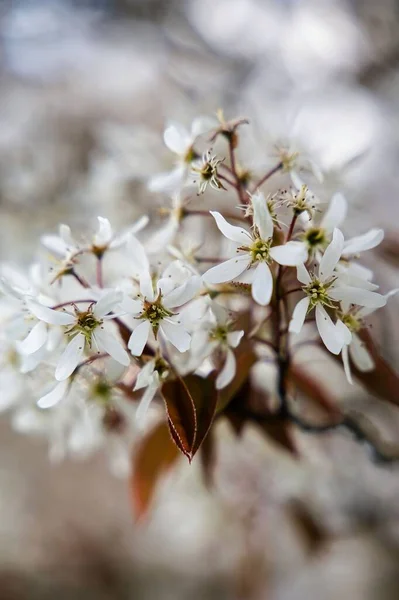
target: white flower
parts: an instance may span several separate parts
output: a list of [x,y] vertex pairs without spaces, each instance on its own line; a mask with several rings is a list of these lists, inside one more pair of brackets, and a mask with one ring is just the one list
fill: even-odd
[[115,317],[109,314],[119,303],[122,298],[121,293],[111,290],[105,294],[98,302],[90,303],[86,310],[79,310],[76,306],[73,314],[66,310],[56,310],[38,305],[34,306],[37,318],[46,323],[69,326],[66,335],[71,338],[63,352],[58,362],[55,374],[55,378],[59,381],[67,379],[75,370],[82,359],[86,348],[91,349],[93,345],[98,353],[103,352],[113,357],[116,361],[125,366],[129,365],[129,356],[119,341],[110,333],[106,330],[104,322]]
[[79,255],[85,252],[90,252],[101,258],[106,251],[115,250],[119,249],[127,243],[132,235],[137,233],[143,229],[148,223],[148,217],[144,216],[139,219],[129,227],[117,234],[115,234],[108,219],[98,216],[98,228],[90,240],[81,242],[76,241],[72,234],[70,227],[64,224],[59,225],[59,235],[43,235],[41,238],[41,243],[51,254],[55,262],[59,264],[55,275],[54,280],[72,272],[77,263],[77,259]]
[[[332,234],[335,228],[339,228],[344,222],[346,218],[348,206],[346,199],[341,193],[336,193],[332,197],[327,209],[320,219],[312,218],[305,223],[305,230],[300,236],[311,257],[314,253],[318,254],[323,251],[331,240]],[[378,228],[374,228],[363,234],[345,241],[342,253],[342,258],[348,258],[359,253],[373,248],[380,244],[384,236],[383,230]]]
[[219,159],[208,150],[203,153],[202,159],[193,161],[191,173],[193,183],[198,183],[198,194],[203,194],[206,190],[208,184],[215,190],[225,189],[218,175],[218,167],[223,161],[223,159]]
[[121,305],[126,312],[134,316],[134,329],[129,340],[128,346],[132,354],[136,356],[141,355],[151,332],[157,337],[158,333],[181,352],[187,351],[190,345],[191,339],[186,327],[183,311],[177,314],[173,311],[189,302],[197,293],[201,285],[201,277],[191,275],[190,271],[179,261],[174,261],[163,274],[154,286],[149,263],[144,248],[137,239],[131,249],[134,254],[135,267],[138,273],[140,288],[140,294],[134,299],[126,297]]
[[209,321],[205,318],[201,320],[198,330],[193,337],[192,352],[197,354],[203,360],[218,350],[223,354],[224,362],[223,367],[220,371],[216,379],[216,388],[221,389],[227,386],[234,379],[236,372],[236,361],[233,349],[237,348],[244,334],[244,330],[233,330],[234,323],[231,318],[229,312],[222,306],[214,301],[212,301],[210,305]]
[[[8,297],[11,301],[14,308],[12,315],[4,324],[4,332],[7,338],[16,342],[16,348],[20,354],[26,356],[41,352],[45,347],[51,352],[58,346],[60,332],[54,329],[49,328],[48,325],[52,324],[52,310],[38,299],[45,301],[50,304],[55,304],[49,298],[39,293],[35,298],[32,294],[34,288],[28,288],[28,291],[9,284],[4,278],[0,280],[0,288]],[[66,325],[68,320],[66,316],[59,315],[58,322],[59,325]],[[25,373],[30,369],[24,368]]]
[[244,228],[230,225],[219,212],[210,211],[216,222],[218,228],[225,237],[239,244],[235,257],[208,270],[203,276],[204,283],[213,284],[233,281],[246,271],[251,269],[252,297],[257,303],[263,305],[269,304],[273,290],[273,277],[269,265],[273,260],[281,265],[296,266],[306,261],[307,251],[300,242],[291,241],[279,246],[272,246],[273,238],[273,221],[263,195],[259,193],[252,196],[254,231],[250,234]]
[[304,284],[303,289],[307,296],[299,301],[294,310],[289,326],[289,331],[293,333],[300,333],[307,314],[315,307],[316,324],[323,342],[332,354],[339,354],[347,339],[341,328],[337,328],[326,311],[325,307],[335,310],[338,306],[337,302],[344,301],[372,308],[377,308],[382,306],[387,302],[383,296],[367,289],[348,285],[335,270],[344,249],[344,237],[340,230],[335,228],[332,241],[327,248],[320,262],[317,276],[309,273],[304,265],[297,266],[297,276],[299,281]]
[[[342,350],[342,357],[345,373],[349,383],[353,384],[350,365],[349,356],[356,367],[359,371],[366,372],[373,370],[374,366],[374,361],[365,344],[357,333],[365,326],[364,319],[375,311],[378,308],[351,307],[349,302],[342,302],[342,313],[337,322],[337,326],[343,334],[345,341]],[[399,292],[399,289],[393,289],[382,297],[387,301],[392,296]]]
[[148,184],[149,190],[153,192],[163,192],[171,194],[179,191],[185,184],[188,176],[191,163],[200,157],[194,149],[194,143],[199,136],[212,128],[213,124],[209,119],[203,118],[198,118],[193,121],[190,132],[183,126],[177,123],[172,124],[167,127],[164,132],[164,141],[166,145],[171,151],[177,155],[177,161],[176,166],[171,172],[162,173],[152,177]]

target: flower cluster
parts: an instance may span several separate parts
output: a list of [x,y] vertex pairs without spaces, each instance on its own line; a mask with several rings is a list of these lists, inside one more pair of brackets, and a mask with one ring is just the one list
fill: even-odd
[[[270,173],[257,176],[237,163],[238,128],[247,123],[243,118],[228,122],[221,118],[219,126],[209,119],[196,119],[189,132],[179,125],[170,125],[163,134],[166,145],[178,156],[174,170],[150,178],[149,189],[170,199],[172,204],[166,224],[154,229],[145,215],[121,233],[115,235],[107,218],[98,217],[98,229],[90,238],[79,240],[66,225],[61,225],[58,234],[43,235],[37,260],[25,275],[10,265],[2,265],[0,276],[2,318],[0,332],[3,388],[1,406],[12,411],[13,426],[24,432],[46,434],[53,459],[71,453],[87,453],[105,444],[116,472],[124,472],[129,462],[129,449],[137,424],[144,424],[146,411],[165,383],[195,373],[212,379],[215,390],[223,390],[233,383],[237,373],[237,355],[245,341],[255,353],[263,342],[276,352],[276,362],[290,360],[292,343],[304,327],[316,327],[322,344],[334,355],[342,355],[345,374],[352,383],[352,364],[359,370],[373,370],[373,360],[361,338],[365,317],[385,304],[394,291],[381,295],[370,271],[358,264],[359,254],[378,245],[384,239],[382,230],[374,229],[345,240],[343,228],[348,205],[343,195],[336,192],[329,203],[317,198],[296,172],[291,173],[290,186],[265,197],[260,187],[277,172],[287,179],[293,164],[297,170],[301,157],[287,153]],[[184,228],[194,217],[206,223],[206,243],[196,248],[189,241],[191,231]],[[200,195],[211,189],[219,210],[203,211]],[[207,144],[228,143],[225,154],[218,156]],[[250,328],[242,326],[239,316],[245,313],[253,316]],[[217,247],[213,257],[202,255],[204,247]],[[236,197],[227,211],[224,207],[231,193]],[[193,185],[198,185],[198,193],[192,193]]]

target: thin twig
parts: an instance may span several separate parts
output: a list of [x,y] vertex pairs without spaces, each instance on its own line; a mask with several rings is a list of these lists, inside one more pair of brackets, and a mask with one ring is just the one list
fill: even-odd
[[254,184],[253,188],[253,192],[254,192],[259,188],[271,177],[283,167],[283,164],[284,163],[280,162],[263,176],[258,182]]

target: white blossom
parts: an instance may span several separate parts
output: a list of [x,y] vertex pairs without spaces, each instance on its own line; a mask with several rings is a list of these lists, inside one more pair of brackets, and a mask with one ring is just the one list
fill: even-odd
[[234,330],[234,323],[228,310],[217,302],[211,301],[208,314],[202,319],[193,338],[192,350],[202,360],[218,351],[223,362],[223,366],[220,371],[216,379],[216,389],[222,389],[228,385],[234,379],[236,372],[236,359],[233,351],[239,344],[244,334],[244,330]]
[[[341,304],[341,313],[337,322],[337,326],[343,334],[345,341],[342,350],[342,357],[345,373],[349,383],[353,384],[349,356],[355,366],[359,371],[366,372],[373,370],[375,364],[371,355],[358,333],[365,325],[364,320],[378,308],[354,307],[347,301]],[[392,296],[398,293],[399,289],[394,289],[383,296],[385,302]]]
[[342,232],[336,228],[333,233],[333,238],[322,257],[319,265],[317,274],[310,274],[304,265],[297,266],[297,278],[303,285],[302,289],[306,293],[306,297],[299,301],[293,312],[289,327],[289,331],[293,333],[300,333],[306,317],[311,310],[315,309],[316,324],[321,337],[328,350],[335,354],[339,354],[347,339],[347,335],[343,332],[341,327],[337,328],[325,308],[335,309],[340,301],[344,301],[372,308],[382,307],[386,302],[385,298],[378,293],[359,287],[351,286],[341,279],[336,267],[342,255],[344,247],[344,238]]
[[227,282],[235,280],[246,271],[250,269],[250,276],[245,279],[252,283],[252,297],[259,305],[266,305],[270,302],[273,290],[273,276],[269,266],[274,261],[281,265],[296,266],[306,261],[307,252],[300,242],[290,241],[282,245],[274,246],[272,237],[274,226],[272,217],[262,194],[252,195],[253,216],[254,228],[250,234],[246,229],[229,224],[219,212],[210,211],[216,222],[217,226],[223,235],[239,245],[236,251],[236,256],[208,270],[203,276],[204,283],[213,284]]
[[207,118],[200,118],[194,119],[189,132],[183,125],[176,123],[171,124],[164,130],[164,140],[165,144],[177,157],[175,168],[173,170],[153,176],[148,183],[149,190],[153,192],[162,192],[172,194],[179,192],[186,182],[190,169],[191,163],[195,160],[199,158],[199,156],[194,148],[194,144],[197,138],[204,133],[212,128],[213,123]]

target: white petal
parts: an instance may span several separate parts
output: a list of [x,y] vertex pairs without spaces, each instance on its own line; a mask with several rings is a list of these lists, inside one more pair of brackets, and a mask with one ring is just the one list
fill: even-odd
[[55,310],[41,304],[37,302],[31,300],[27,300],[26,304],[31,313],[35,316],[40,320],[46,323],[54,325],[71,325],[76,321],[76,317],[68,313],[61,310]]
[[196,295],[199,290],[201,286],[202,280],[200,276],[193,276],[183,284],[179,286],[170,292],[164,297],[163,301],[163,305],[167,308],[177,307],[181,306],[185,304],[189,301]]
[[344,196],[340,192],[333,195],[328,208],[326,212],[321,221],[320,226],[328,232],[332,232],[335,228],[340,226],[344,221],[346,217],[347,211],[347,202]]
[[290,241],[286,243],[286,244],[270,248],[270,256],[277,262],[282,265],[291,266],[297,266],[304,263],[307,259],[308,253],[305,243],[294,241]]
[[301,265],[297,265],[297,277],[298,281],[306,285],[310,283],[311,282],[311,278],[304,264],[299,264]]
[[68,248],[71,249],[77,248],[77,244],[75,240],[72,235],[70,227],[64,224],[61,224],[59,228],[59,234],[61,238],[65,243]]
[[162,251],[164,251],[167,245],[174,241],[175,236],[179,228],[179,222],[172,213],[168,221],[155,232],[150,238],[148,244],[146,244],[149,253],[152,254]]
[[273,220],[266,202],[265,198],[261,192],[259,192],[251,196],[251,201],[253,208],[253,219],[254,223],[258,229],[260,236],[263,240],[267,240],[272,237],[273,233]]
[[149,222],[149,218],[148,215],[142,215],[141,217],[130,226],[128,230],[129,234],[134,234],[139,232],[146,227]]
[[85,338],[83,334],[79,333],[69,342],[58,362],[55,373],[55,377],[58,381],[62,381],[68,378],[75,370],[82,358],[85,345]]
[[319,269],[319,277],[324,281],[329,278],[330,278],[342,254],[344,243],[344,237],[341,231],[336,228],[333,233],[333,237],[331,242],[326,249],[322,258],[320,262]]
[[233,280],[246,270],[252,260],[249,254],[243,254],[237,256],[209,269],[202,277],[204,282],[208,284],[213,284],[227,282]]
[[33,354],[38,350],[46,343],[47,339],[47,326],[43,321],[39,321],[32,329],[26,338],[22,341],[17,343],[17,347],[19,352],[23,354]]
[[185,352],[189,349],[191,341],[191,337],[183,326],[166,320],[162,320],[160,324],[160,329],[165,338],[171,342],[180,352]]
[[298,302],[293,312],[289,326],[289,331],[293,333],[299,333],[303,326],[307,313],[310,301],[309,297],[305,297]]
[[114,309],[116,304],[122,301],[122,292],[117,290],[110,290],[109,292],[105,293],[95,305],[93,312],[94,316],[100,319],[106,315]]
[[350,365],[348,349],[348,345],[345,344],[342,349],[342,357],[345,374],[349,383],[353,384]]
[[228,333],[227,336],[227,342],[230,347],[235,348],[238,346],[244,334],[244,330],[236,330],[238,331],[233,331]]
[[158,373],[154,373],[152,380],[144,392],[136,411],[135,417],[136,421],[140,424],[144,418],[148,410],[149,406],[155,395],[158,389],[159,385],[159,377]]
[[227,222],[223,216],[219,212],[215,211],[210,211],[210,214],[214,217],[216,224],[218,228],[225,237],[233,241],[242,245],[247,245],[252,243],[252,239],[249,233],[242,227],[234,226]]
[[354,237],[350,239],[345,242],[343,254],[346,256],[368,250],[374,248],[380,244],[384,237],[384,230],[375,228],[370,230],[364,234]]
[[144,272],[149,272],[150,266],[148,258],[144,247],[138,239],[132,234],[129,241],[128,249],[129,257],[132,263],[132,269],[137,271],[138,275]]
[[154,176],[148,181],[148,190],[155,193],[162,193],[171,194],[175,193],[181,189],[187,177],[187,167],[184,165],[180,165],[171,171],[162,173]]
[[229,312],[226,307],[222,306],[222,305],[215,301],[211,301],[211,310],[215,318],[217,323],[220,325],[225,325],[228,320],[229,316]]
[[300,191],[303,185],[305,185],[303,180],[301,178],[296,171],[291,170],[290,173],[291,180],[293,184],[297,191]]
[[340,333],[344,342],[345,345],[349,345],[351,343],[352,339],[352,334],[348,327],[340,320],[338,320],[336,324],[337,329]]
[[97,327],[94,332],[93,336],[100,350],[104,351],[112,357],[115,361],[127,367],[130,363],[129,355],[127,353],[120,342],[111,334],[106,331],[100,327]]
[[145,364],[140,371],[137,377],[135,385],[133,389],[136,391],[143,388],[148,386],[152,382],[155,365],[155,361],[156,360],[152,359]]
[[139,356],[141,355],[146,344],[150,333],[151,325],[148,320],[143,320],[134,330],[131,335],[128,343],[128,347],[133,356]]
[[37,402],[37,404],[40,408],[45,409],[50,408],[54,406],[63,398],[67,391],[69,383],[68,380],[66,380],[59,383],[49,392],[40,398]]
[[329,351],[336,355],[341,352],[344,342],[340,333],[324,308],[319,304],[318,304],[315,311],[316,315],[316,322],[318,330],[323,342]]
[[119,234],[113,237],[109,244],[109,248],[116,249],[120,248],[127,242],[128,242],[131,236],[141,231],[149,222],[149,218],[146,214],[136,221],[133,225],[119,233]]
[[255,301],[259,304],[265,306],[269,304],[272,295],[273,289],[273,279],[269,266],[264,262],[260,262],[256,268],[254,277],[251,289],[252,296]]
[[236,361],[235,356],[232,350],[227,349],[226,354],[226,359],[223,367],[218,376],[216,380],[216,388],[220,390],[228,385],[234,378],[236,371]]
[[68,252],[68,247],[63,240],[59,236],[53,235],[43,235],[40,239],[43,246],[53,254],[60,257],[64,257]]
[[196,137],[210,131],[217,126],[216,120],[212,118],[204,116],[205,117],[198,117],[193,120],[191,128],[191,139],[194,141]]
[[164,141],[166,146],[173,152],[179,155],[184,155],[188,150],[191,144],[191,137],[185,127],[179,124],[173,124],[165,129],[164,134]]
[[333,300],[344,301],[362,306],[373,308],[379,308],[386,305],[386,298],[382,295],[372,291],[360,288],[347,286],[339,286],[331,288],[329,295]]
[[140,291],[143,296],[150,302],[155,299],[155,294],[153,286],[153,282],[151,276],[149,272],[144,272],[140,274]]
[[351,358],[357,369],[363,372],[367,372],[373,370],[375,366],[374,361],[367,348],[365,344],[358,335],[354,333],[352,337],[352,342],[349,348]]
[[107,246],[110,242],[112,240],[113,234],[112,228],[109,219],[98,216],[100,217],[97,217],[99,224],[98,230],[94,236],[93,241],[94,245],[101,247],[102,246]]
[[[347,273],[351,276],[353,276],[362,280],[368,281],[372,280],[374,275],[372,270],[365,267],[357,263],[351,262],[346,268]],[[346,250],[345,249],[345,242],[344,247],[343,255],[345,255]]]
[[129,314],[136,315],[140,314],[143,310],[143,302],[140,300],[133,299],[129,296],[125,296],[119,304],[121,310]]

